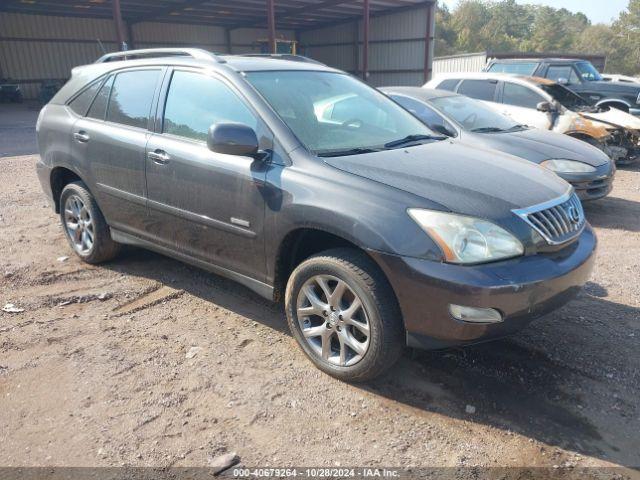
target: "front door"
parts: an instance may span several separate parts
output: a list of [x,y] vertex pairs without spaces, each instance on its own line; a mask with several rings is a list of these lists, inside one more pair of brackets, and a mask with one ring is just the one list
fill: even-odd
[[262,150],[271,148],[272,136],[235,90],[221,79],[195,71],[176,69],[169,78],[164,109],[157,114],[161,122],[147,144],[146,171],[150,220],[147,233],[160,243],[179,252],[259,280],[265,279],[264,240],[264,217],[265,203],[261,190],[266,174],[266,164],[253,158],[215,153],[207,148],[206,139],[209,127],[216,122],[239,122],[256,129]]
[[523,85],[505,81],[503,85],[501,103],[492,105],[500,112],[512,118],[516,122],[533,127],[548,130],[552,128],[553,124],[553,118],[551,113],[543,112],[537,110],[538,104],[548,100],[533,89]]

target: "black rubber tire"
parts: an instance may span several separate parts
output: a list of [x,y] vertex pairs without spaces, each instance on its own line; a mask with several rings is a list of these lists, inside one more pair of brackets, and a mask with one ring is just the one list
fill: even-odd
[[[97,264],[111,260],[119,254],[122,246],[116,242],[112,240],[109,227],[106,222],[94,198],[82,181],[76,181],[68,184],[63,188],[60,197],[60,218],[65,236],[75,254],[79,256],[82,260],[90,264]],[[71,240],[65,227],[64,214],[64,208],[67,198],[73,194],[78,195],[82,200],[89,211],[94,224],[94,241],[93,245],[87,254],[82,254],[75,249]]]
[[[341,380],[349,382],[361,382],[371,380],[379,376],[394,365],[404,350],[404,330],[401,313],[394,293],[386,277],[376,264],[362,252],[348,248],[340,248],[325,251],[308,258],[295,268],[288,281],[285,294],[285,305],[288,324],[292,334],[311,361],[322,371]],[[308,279],[319,274],[326,274],[334,276],[346,282],[362,301],[369,317],[371,335],[369,347],[363,358],[356,364],[346,367],[334,365],[325,361],[315,353],[304,338],[298,323],[296,303],[300,289]]]

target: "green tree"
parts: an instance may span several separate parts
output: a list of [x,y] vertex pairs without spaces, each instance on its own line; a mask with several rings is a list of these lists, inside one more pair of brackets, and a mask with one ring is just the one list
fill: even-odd
[[524,49],[536,52],[550,52],[567,51],[572,43],[567,26],[555,8],[544,6],[537,8],[534,22],[531,37],[523,42]]

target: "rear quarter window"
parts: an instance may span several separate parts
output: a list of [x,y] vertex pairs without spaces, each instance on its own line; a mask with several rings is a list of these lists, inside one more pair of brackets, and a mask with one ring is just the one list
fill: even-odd
[[455,92],[455,90],[457,86],[460,81],[459,79],[447,79],[438,84],[437,88],[443,90],[445,90]]
[[104,79],[104,77],[98,80],[97,80],[92,83],[79,94],[69,103],[69,107],[76,113],[79,115],[84,116],[89,108],[96,94],[100,88]]

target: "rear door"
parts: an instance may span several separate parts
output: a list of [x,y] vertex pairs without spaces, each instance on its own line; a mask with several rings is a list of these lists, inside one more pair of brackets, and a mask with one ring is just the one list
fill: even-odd
[[103,85],[84,118],[77,121],[72,131],[72,150],[76,157],[83,159],[99,205],[109,224],[113,227],[134,234],[143,234],[147,213],[146,205],[145,158],[145,147],[150,134],[149,125],[153,101],[161,80],[163,68],[142,68],[123,71],[110,76]]
[[498,109],[500,112],[510,117],[516,122],[538,128],[548,130],[552,128],[553,124],[553,118],[551,114],[538,111],[536,105],[547,100],[532,88],[520,84],[504,81],[501,88],[501,102]]
[[146,172],[150,218],[147,233],[160,243],[177,251],[259,280],[265,278],[264,241],[264,216],[265,202],[262,189],[267,167],[265,163],[254,158],[215,153],[208,149],[206,143],[207,131],[212,124],[219,122],[236,122],[248,125],[256,130],[262,151],[272,148],[272,134],[232,85],[216,75],[188,69],[174,69],[167,77],[162,95],[164,101],[158,107],[156,133],[151,136],[147,145]]

